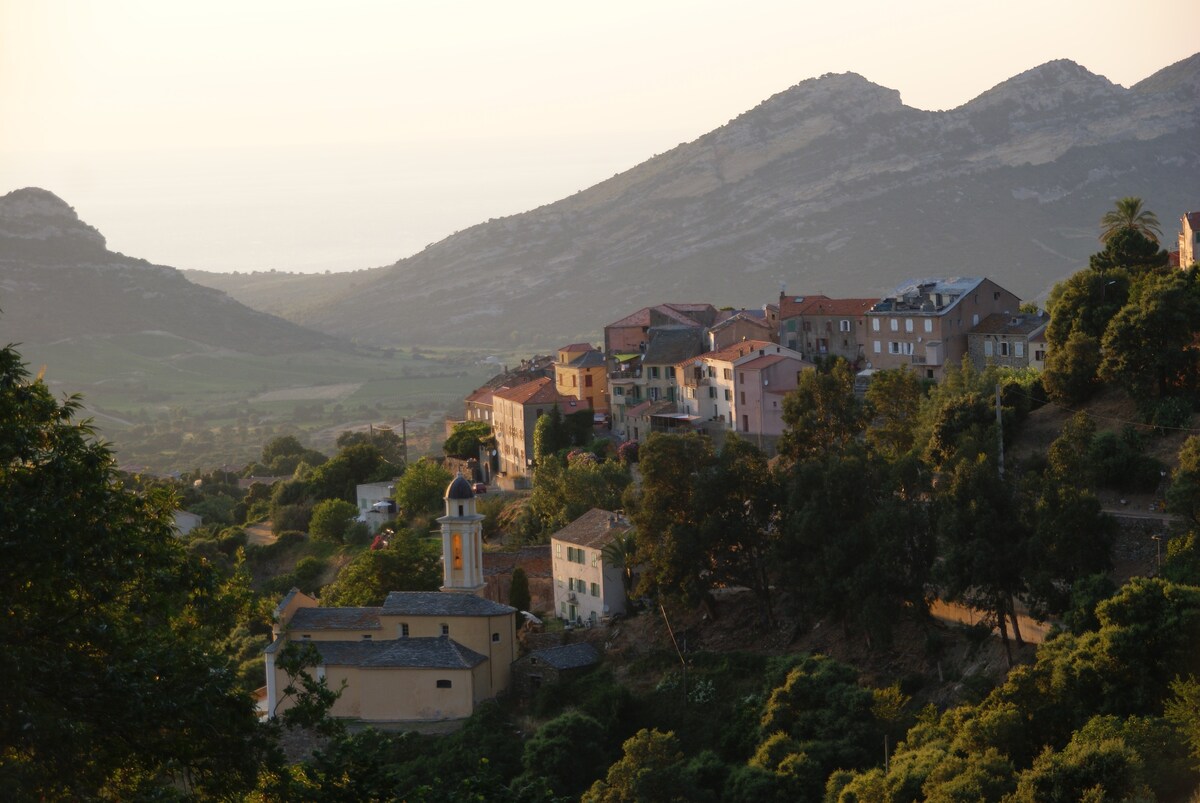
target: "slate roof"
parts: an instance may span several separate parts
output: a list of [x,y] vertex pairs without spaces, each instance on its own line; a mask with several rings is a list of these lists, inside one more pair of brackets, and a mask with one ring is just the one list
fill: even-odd
[[566,670],[595,665],[600,659],[600,653],[588,641],[553,647],[532,651],[529,657],[559,670]]
[[[977,277],[915,279],[909,280],[899,285],[889,294],[876,303],[871,311],[879,313],[906,313],[919,312],[944,314],[956,305],[960,300],[983,282],[985,278]],[[944,303],[939,308],[932,301],[932,295],[942,295]],[[924,309],[927,301],[929,308]]]
[[683,326],[661,326],[650,328],[649,339],[642,361],[643,365],[673,365],[703,352],[703,333],[700,328]]
[[763,328],[771,328],[765,319],[765,315],[762,311],[746,310],[741,310],[732,313],[719,322],[710,327],[710,332],[716,332],[741,322],[753,324]]
[[516,609],[471,594],[451,592],[404,592],[394,591],[389,593],[379,613],[383,615],[426,616],[492,616],[514,613]]
[[601,366],[606,363],[603,353],[594,349],[579,354],[581,355],[567,363],[568,367],[575,368],[585,368]]
[[[301,641],[295,643],[307,643],[313,645],[321,655],[322,663],[328,666],[350,666],[362,668],[403,668],[470,669],[487,660],[484,656],[446,637],[426,637],[422,638],[401,638],[389,640]],[[284,640],[279,638],[266,649],[268,653],[277,652]]]
[[985,317],[969,334],[988,334],[1014,336],[1028,335],[1046,326],[1049,322],[1048,316],[1023,314],[1014,315],[999,313],[994,313]]
[[630,522],[613,512],[597,508],[593,508],[552,535],[553,539],[581,546],[600,549],[610,542],[615,534],[627,532],[633,528]]
[[619,328],[637,326],[647,327],[652,323],[653,312],[687,326],[703,326],[697,317],[713,309],[709,303],[666,303],[649,307],[645,307],[618,321],[609,324],[604,328]]
[[381,629],[379,615],[382,610],[378,607],[308,607],[296,609],[288,625],[289,629],[294,631]]

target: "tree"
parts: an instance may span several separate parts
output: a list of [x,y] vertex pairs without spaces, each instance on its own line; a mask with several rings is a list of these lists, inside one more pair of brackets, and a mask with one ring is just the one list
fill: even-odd
[[605,779],[596,781],[581,799],[582,803],[682,803],[696,798],[685,778],[685,761],[674,733],[643,729],[623,743],[624,756],[609,768]]
[[316,499],[340,499],[350,502],[356,502],[357,485],[370,482],[379,482],[392,479],[400,473],[401,467],[388,461],[377,447],[364,443],[355,443],[341,450],[336,456],[314,469],[308,483],[310,495]]
[[410,530],[402,530],[390,539],[388,548],[363,551],[341,570],[334,581],[323,590],[322,603],[328,606],[366,606],[379,605],[390,591],[436,591],[442,580],[440,547],[434,540],[420,538]]
[[329,499],[319,503],[314,507],[309,526],[309,533],[314,539],[330,541],[334,543],[344,543],[345,535],[357,513],[357,509],[354,505],[339,499]]
[[517,566],[512,572],[509,591],[508,604],[519,611],[528,612],[531,606],[531,597],[527,575],[523,568]]
[[343,450],[351,446],[363,444],[375,447],[386,461],[398,468],[403,467],[405,463],[405,444],[403,438],[391,428],[372,428],[367,431],[345,431],[339,434],[335,443],[339,450]]
[[398,506],[406,516],[435,512],[441,509],[445,492],[453,477],[441,464],[427,458],[422,458],[415,463],[409,465],[400,479],[396,482],[394,496]]
[[586,790],[604,772],[610,758],[605,742],[605,733],[601,723],[592,717],[578,711],[570,710],[547,722],[526,742],[522,762],[527,776],[541,776],[548,780],[553,794],[574,799]]
[[572,444],[560,409],[556,403],[549,411],[538,418],[534,430],[534,452],[533,457],[535,464],[540,465],[547,456],[556,454],[560,451],[569,447]]
[[887,370],[876,373],[867,389],[868,417],[872,419],[866,433],[867,442],[875,453],[887,460],[894,460],[913,448],[920,406],[923,395],[922,381],[913,372],[903,368],[896,370]]
[[1101,362],[1101,352],[1099,340],[1080,331],[1073,331],[1062,346],[1049,352],[1046,358],[1042,381],[1047,393],[1055,401],[1067,404],[1077,404],[1087,400],[1098,388],[1097,372]]
[[794,459],[801,459],[822,454],[842,447],[861,432],[866,422],[862,405],[854,393],[852,368],[843,360],[838,360],[830,371],[805,371],[801,373],[797,388],[783,398],[783,419],[787,428],[779,443],[779,452]]
[[537,520],[541,532],[546,533],[556,531],[593,508],[615,510],[621,506],[622,494],[633,480],[628,467],[616,461],[599,461],[589,453],[572,453],[565,462],[554,454],[540,461],[534,473],[532,494],[529,503],[531,512]]
[[139,496],[120,485],[109,448],[96,442],[90,425],[74,420],[81,404],[73,397],[60,405],[40,379],[32,381],[13,348],[0,348],[0,593],[6,613],[0,619],[0,669],[7,686],[0,700],[0,785],[21,799],[129,799],[190,794],[202,797],[234,797],[249,789],[268,752],[248,697],[237,690],[237,677],[216,642],[230,632],[246,598],[203,561],[190,557],[172,531],[172,498],[158,491]]
[[1195,344],[1196,333],[1200,330],[1200,289],[1189,274],[1175,273],[1165,277],[1149,276],[1141,282],[1131,300],[1109,323],[1103,339],[1103,357],[1098,371],[1103,378],[1120,383],[1133,398],[1142,400],[1195,390],[1200,372],[1200,351]]
[[1025,556],[1030,533],[1019,517],[1013,487],[998,475],[996,465],[983,453],[972,459],[960,460],[937,499],[937,526],[941,560],[938,573],[946,600],[958,601],[987,613],[999,630],[1007,652],[1009,646],[1008,623],[1010,617],[1018,643],[1022,643],[1014,607],[1014,597],[1024,589]]
[[491,426],[485,421],[464,421],[456,423],[450,435],[443,444],[443,451],[449,456],[463,459],[478,458],[481,442],[491,437]]
[[1200,436],[1192,435],[1185,441],[1178,455],[1178,464],[1173,476],[1171,485],[1167,492],[1167,500],[1170,512],[1184,519],[1187,527],[1196,533],[1200,533]]
[[1114,209],[1104,214],[1101,219],[1101,242],[1107,243],[1120,232],[1132,230],[1157,244],[1161,235],[1161,227],[1157,218],[1153,212],[1144,209],[1142,199],[1137,197],[1125,197],[1116,202]]

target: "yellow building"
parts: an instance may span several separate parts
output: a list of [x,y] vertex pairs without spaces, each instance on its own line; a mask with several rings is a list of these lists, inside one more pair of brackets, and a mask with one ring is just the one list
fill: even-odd
[[558,349],[558,358],[554,366],[556,391],[561,395],[581,400],[597,413],[607,414],[609,410],[607,378],[607,363],[602,352],[588,344],[572,344]]
[[511,665],[516,656],[515,609],[477,596],[484,587],[482,572],[482,516],[477,514],[471,484],[460,473],[448,488],[445,497],[446,515],[440,518],[443,546],[443,584],[440,592],[391,592],[380,607],[322,608],[316,599],[293,588],[275,609],[274,642],[265,650],[268,717],[286,710],[293,702],[284,692],[289,678],[276,664],[277,655],[291,642],[310,643],[321,657],[314,672],[334,689],[346,685],[330,714],[371,722],[457,719],[471,715],[476,704],[509,689]]

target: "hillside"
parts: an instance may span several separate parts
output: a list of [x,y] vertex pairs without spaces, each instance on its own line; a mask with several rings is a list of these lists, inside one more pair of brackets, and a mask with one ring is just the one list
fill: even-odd
[[225,348],[260,355],[284,354],[323,348],[348,349],[346,342],[247,307],[221,292],[189,282],[180,271],[109,251],[102,233],[79,219],[73,209],[53,193],[33,187],[7,193],[0,201],[0,340],[28,343],[48,343],[68,338],[88,338],[149,332],[159,333],[206,348]]
[[1020,74],[952,111],[924,111],[905,106],[898,93],[850,73],[807,79],[717,129],[554,204],[466,229],[383,271],[340,281],[340,289],[288,314],[293,321],[366,342],[481,343],[501,337],[544,346],[595,335],[604,324],[633,306],[681,296],[750,307],[775,299],[782,283],[791,291],[862,295],[882,293],[907,276],[939,274],[986,274],[1025,298],[1037,297],[1058,279],[1078,268],[1096,247],[1096,221],[1116,198],[1138,194],[1158,213],[1171,237],[1176,215],[1195,206],[1200,174],[1200,59],[1198,54],[1126,89],[1069,61],[1054,61]]

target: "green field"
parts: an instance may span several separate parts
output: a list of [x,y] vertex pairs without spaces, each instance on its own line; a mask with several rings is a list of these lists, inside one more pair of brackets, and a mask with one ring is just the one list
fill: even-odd
[[440,447],[443,417],[460,413],[464,396],[499,370],[496,365],[482,362],[486,352],[461,349],[386,350],[364,349],[353,352],[326,350],[270,356],[214,348],[166,334],[148,333],[20,345],[19,350],[34,374],[45,368],[44,379],[57,394],[80,393],[103,438],[113,443],[122,464],[136,464],[161,472],[187,470],[198,465],[243,464],[258,456],[263,442],[279,434],[296,433],[317,449],[332,451],[337,431],[367,424],[397,426],[408,420],[413,456]]

